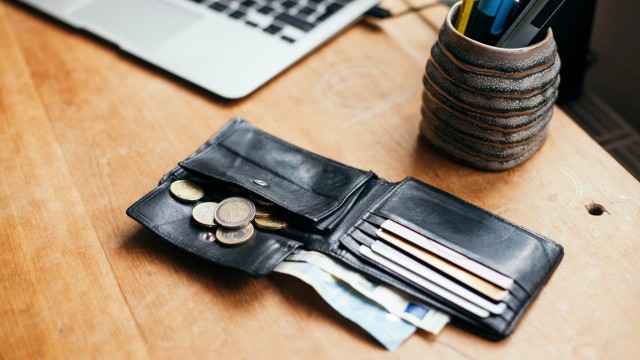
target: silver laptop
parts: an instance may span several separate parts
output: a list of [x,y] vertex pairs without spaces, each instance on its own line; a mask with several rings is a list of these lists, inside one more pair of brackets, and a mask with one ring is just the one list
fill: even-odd
[[87,30],[115,44],[125,51],[162,68],[223,97],[232,99],[244,97],[304,56],[357,19],[376,4],[379,0],[20,0],[75,27]]

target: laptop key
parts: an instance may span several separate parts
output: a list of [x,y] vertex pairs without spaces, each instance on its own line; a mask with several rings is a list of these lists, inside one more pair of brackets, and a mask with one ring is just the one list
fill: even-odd
[[325,20],[342,8],[343,6],[337,3],[333,3],[328,6],[327,7],[325,12],[316,19],[316,23],[319,23]]
[[240,4],[243,6],[247,7],[251,7],[255,5],[256,5],[256,1],[252,0],[245,0]]
[[285,0],[282,4],[283,7],[289,9],[294,7],[298,4],[297,3],[296,1],[288,0],[286,2]]
[[336,13],[334,12],[336,12],[344,6],[338,3],[333,3],[328,6],[327,5],[326,12]]
[[314,28],[314,24],[310,23],[286,13],[280,13],[274,18],[287,24],[295,27],[306,32],[307,32]]
[[221,12],[222,12],[229,8],[225,5],[221,3],[217,2],[218,3],[213,3],[208,7],[216,11]]
[[237,10],[228,14],[229,16],[230,17],[236,19],[240,19],[245,16],[245,13],[241,11]]
[[265,32],[271,34],[275,34],[282,30],[282,27],[272,24],[262,30]]
[[273,23],[273,20],[271,16],[262,14],[256,11],[252,10],[250,11],[249,11],[246,17],[246,20],[258,24],[259,28],[264,28],[268,26]]
[[301,9],[300,9],[298,13],[307,16],[312,15],[316,10],[310,7],[305,7]]
[[295,41],[296,40],[287,36],[282,36],[281,39],[289,43],[294,43]]
[[266,5],[258,9],[258,12],[262,14],[269,14],[273,12],[274,10],[275,9],[269,6]]

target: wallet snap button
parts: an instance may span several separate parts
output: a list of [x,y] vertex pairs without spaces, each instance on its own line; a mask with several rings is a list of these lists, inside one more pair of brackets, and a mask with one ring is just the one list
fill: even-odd
[[258,185],[263,187],[267,187],[268,185],[268,183],[262,180],[256,179],[254,179],[253,182]]

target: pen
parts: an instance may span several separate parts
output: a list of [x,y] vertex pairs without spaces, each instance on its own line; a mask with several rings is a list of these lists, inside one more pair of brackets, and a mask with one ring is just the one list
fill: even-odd
[[513,1],[511,0],[479,0],[477,11],[474,13],[472,21],[466,34],[469,37],[480,42],[487,43],[490,38],[490,30],[502,2],[505,1]]
[[510,14],[514,4],[514,0],[503,0],[498,9],[493,23],[490,30],[490,35],[495,40],[491,42],[497,41],[499,36],[503,33],[506,22]]
[[549,24],[565,0],[532,0],[522,11],[513,23],[502,36],[496,45],[501,47],[512,48],[517,48],[529,45],[540,32],[544,32],[548,28]]
[[478,0],[464,0],[459,10],[458,17],[457,15],[455,27],[461,34],[465,34],[474,6],[477,4]]

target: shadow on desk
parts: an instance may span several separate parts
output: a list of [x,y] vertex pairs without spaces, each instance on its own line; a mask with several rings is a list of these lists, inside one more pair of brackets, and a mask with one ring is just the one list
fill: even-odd
[[[198,283],[199,287],[225,299],[224,303],[231,304],[236,308],[259,302],[260,293],[277,293],[288,304],[292,311],[305,313],[312,312],[319,317],[329,319],[350,334],[354,334],[361,339],[365,339],[379,346],[369,334],[355,324],[343,317],[323,300],[312,288],[299,280],[287,275],[274,273],[264,278],[256,278],[237,270],[217,265],[189,253],[162,240],[150,231],[141,227],[127,238],[119,249],[133,259],[142,257],[149,258],[155,263],[164,263],[174,272]],[[260,288],[274,286],[274,291],[261,291]],[[166,291],[164,288],[157,291]],[[120,286],[126,287],[127,283]],[[213,307],[211,311],[216,311]]]

